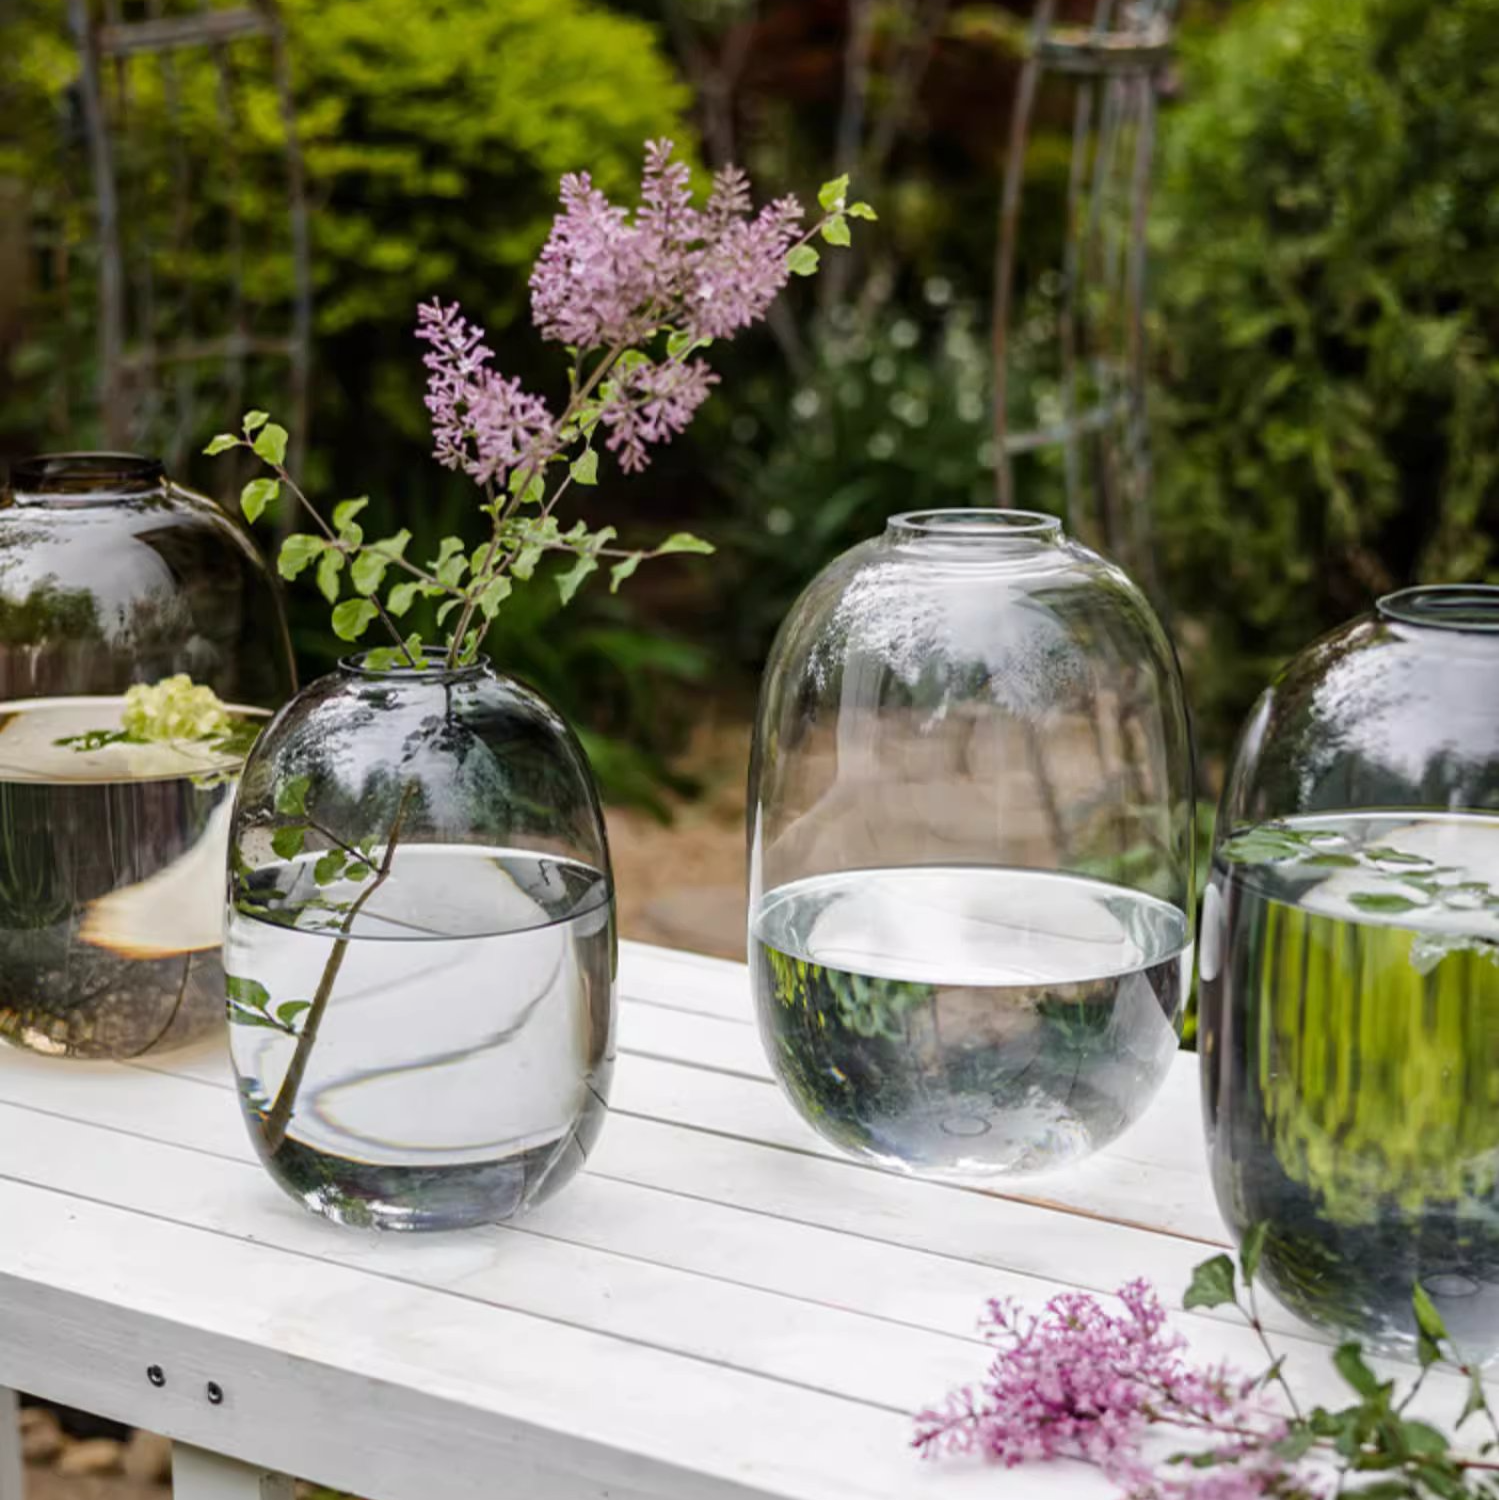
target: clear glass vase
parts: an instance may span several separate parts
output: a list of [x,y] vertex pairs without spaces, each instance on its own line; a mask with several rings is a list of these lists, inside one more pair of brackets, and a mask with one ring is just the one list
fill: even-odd
[[1265,1224],[1262,1274],[1281,1299],[1311,1321],[1393,1347],[1413,1342],[1412,1287],[1422,1285],[1469,1356],[1487,1357],[1499,1348],[1499,588],[1443,586],[1405,590],[1302,652],[1259,700],[1244,727],[1223,796],[1201,933],[1201,1056],[1213,1178],[1221,1209],[1237,1233]]
[[600,805],[585,756],[566,723],[542,698],[482,664],[450,671],[435,652],[418,669],[368,670],[360,657],[306,688],[276,720],[248,759],[235,809],[226,946],[231,1048],[244,1112],[256,1147],[275,1181],[306,1206],[340,1223],[396,1229],[444,1229],[507,1219],[549,1196],[578,1170],[602,1125],[612,1069],[616,951],[612,878]]
[[192,741],[120,742],[127,688],[185,673],[247,718],[263,718],[294,689],[291,656],[277,588],[244,533],[209,501],[169,481],[157,461],[119,454],[68,454],[18,463],[0,509],[0,1038],[47,1054],[96,1058],[129,1057],[186,1043],[223,1024],[221,883],[238,751]]
[[781,628],[764,677],[751,770],[749,943],[760,1029],[772,1066],[793,1103],[815,1129],[850,1153],[922,1174],[1040,1171],[1088,1153],[1126,1129],[1155,1094],[1176,1049],[1191,960],[1192,755],[1178,669],[1171,646],[1143,596],[1118,569],[1064,536],[1055,518],[1026,512],[971,510],[906,514],[832,564],[810,585]]

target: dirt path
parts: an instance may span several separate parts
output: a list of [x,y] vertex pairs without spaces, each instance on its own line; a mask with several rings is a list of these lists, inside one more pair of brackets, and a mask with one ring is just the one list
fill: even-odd
[[674,823],[664,826],[649,814],[629,808],[608,808],[607,817],[618,896],[621,936],[743,960],[745,953],[744,810],[750,731],[746,723],[709,721],[696,731],[680,768],[702,786],[701,796],[690,802],[677,802]]

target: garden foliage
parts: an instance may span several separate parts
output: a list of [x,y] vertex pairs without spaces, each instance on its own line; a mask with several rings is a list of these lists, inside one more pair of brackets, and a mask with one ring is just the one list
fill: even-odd
[[1374,594],[1414,581],[1499,579],[1499,0],[1255,0],[1186,40],[1180,102],[1164,118],[1154,269],[1164,387],[1159,409],[1156,509],[1173,604],[1184,622],[1188,672],[1209,742],[1221,738],[1282,661],[1322,630],[1367,607]]

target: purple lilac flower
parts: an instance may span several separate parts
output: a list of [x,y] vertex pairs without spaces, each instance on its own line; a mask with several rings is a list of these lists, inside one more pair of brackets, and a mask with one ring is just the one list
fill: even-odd
[[481,485],[503,480],[517,465],[542,458],[555,436],[555,422],[543,399],[525,392],[518,380],[505,377],[488,367],[493,352],[483,344],[483,331],[462,317],[457,303],[445,308],[437,300],[419,307],[417,337],[430,346],[423,361],[429,372],[425,403],[431,415],[436,458],[449,468],[462,469]]
[[617,455],[622,470],[636,473],[648,465],[647,444],[663,443],[684,430],[719,378],[701,359],[634,366],[619,378],[613,399],[605,405],[601,420],[610,431],[605,445]]
[[[1002,1345],[983,1385],[954,1393],[943,1408],[919,1413],[915,1446],[929,1454],[945,1451],[977,1454],[1009,1466],[1067,1456],[1093,1463],[1124,1487],[1134,1500],[1258,1500],[1267,1495],[1314,1493],[1271,1450],[1287,1429],[1257,1390],[1257,1382],[1223,1366],[1197,1367],[1182,1358],[1186,1340],[1168,1330],[1160,1301],[1145,1281],[1134,1281],[1119,1289],[1124,1314],[1111,1313],[1087,1293],[1066,1293],[1052,1299],[1039,1317],[1027,1317],[1013,1303],[991,1302],[983,1325],[987,1337]],[[1145,1431],[1160,1421],[1200,1432],[1232,1464],[1204,1469],[1179,1466],[1158,1475],[1141,1455]]]
[[787,280],[786,254],[800,233],[803,212],[795,197],[779,199],[751,217],[747,181],[736,168],[719,172],[705,208],[693,206],[687,165],[672,159],[672,143],[661,141],[647,144],[640,205],[633,218],[609,202],[584,173],[564,178],[561,211],[531,278],[533,319],[543,336],[585,349],[632,345],[658,326],[675,326],[695,337],[724,337],[762,318]]

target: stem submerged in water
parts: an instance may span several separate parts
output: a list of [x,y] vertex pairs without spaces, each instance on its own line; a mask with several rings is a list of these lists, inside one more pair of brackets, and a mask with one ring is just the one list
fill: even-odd
[[263,1126],[263,1139],[270,1156],[276,1155],[284,1145],[299,1093],[322,1020],[346,955],[354,923],[362,909],[389,876],[404,821],[414,788],[408,784],[404,791],[386,839],[384,855],[374,877],[353,902],[340,924],[339,935],[326,963],[297,1042],[292,1059]]

